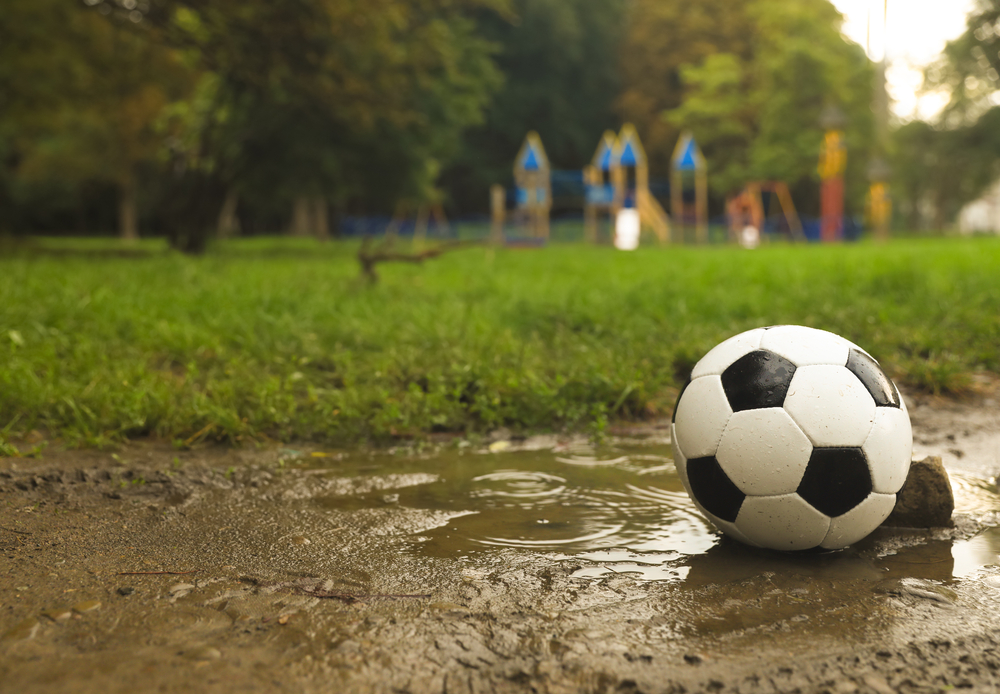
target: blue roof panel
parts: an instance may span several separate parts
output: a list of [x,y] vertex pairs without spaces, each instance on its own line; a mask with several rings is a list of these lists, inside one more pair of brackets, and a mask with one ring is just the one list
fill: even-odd
[[676,169],[684,171],[693,171],[697,169],[696,152],[696,145],[693,138],[689,138],[679,160],[675,164]]
[[635,150],[631,141],[627,141],[624,146],[619,159],[620,163],[625,166],[635,166],[637,163],[637,158]]
[[523,163],[523,169],[529,171],[536,171],[540,169],[540,164],[535,148],[529,145],[527,148]]
[[612,151],[610,147],[605,146],[599,158],[599,169],[603,171],[607,171],[611,169]]

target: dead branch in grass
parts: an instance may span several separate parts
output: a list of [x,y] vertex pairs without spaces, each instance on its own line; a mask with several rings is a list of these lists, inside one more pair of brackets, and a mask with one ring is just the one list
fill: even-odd
[[482,241],[476,240],[453,240],[444,242],[434,247],[411,253],[397,251],[393,249],[393,239],[387,239],[376,247],[372,248],[372,237],[365,238],[358,252],[357,257],[361,267],[363,277],[373,284],[378,281],[378,275],[375,268],[377,264],[387,262],[404,262],[416,264],[420,264],[429,259],[437,257],[447,252],[476,245],[482,245]]

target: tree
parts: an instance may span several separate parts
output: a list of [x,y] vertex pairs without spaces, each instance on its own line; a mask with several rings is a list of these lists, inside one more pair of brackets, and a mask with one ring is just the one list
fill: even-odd
[[181,97],[190,87],[193,77],[177,53],[146,42],[140,36],[105,21],[99,16],[56,0],[12,0],[3,13],[4,35],[11,39],[0,43],[0,90],[7,95],[9,105],[0,121],[0,135],[17,154],[17,176],[29,181],[55,178],[77,185],[96,180],[109,182],[118,189],[119,231],[124,238],[137,237],[137,181],[140,167],[152,161],[162,145],[153,123],[167,101]]
[[624,89],[617,103],[622,117],[635,123],[643,135],[654,173],[665,174],[680,131],[692,131],[708,162],[709,182],[715,200],[740,189],[748,180],[775,179],[788,182],[801,206],[808,208],[817,205],[816,166],[822,135],[819,115],[826,104],[835,103],[848,115],[848,195],[859,208],[867,185],[866,170],[873,132],[870,104],[873,70],[862,49],[840,36],[841,16],[827,0],[748,0],[737,3],[712,0],[700,4],[674,0],[637,0],[630,16],[622,58]]
[[994,105],[991,100],[1000,86],[1000,0],[977,0],[975,7],[968,17],[966,31],[958,38],[947,43],[940,59],[929,67],[925,75],[925,89],[945,89],[951,98],[941,117],[942,124],[954,127],[973,123],[976,118]]
[[621,30],[625,20],[627,3],[623,0],[513,0],[509,13],[481,12],[477,14],[478,32],[496,47],[495,63],[503,75],[503,85],[492,100],[482,125],[468,130],[457,159],[443,177],[455,207],[462,212],[482,211],[487,206],[490,185],[510,181],[513,161],[528,131],[537,130],[554,167],[579,169],[590,160],[604,130],[618,125],[612,106],[620,85],[618,63]]
[[490,0],[377,0],[365,2],[338,0],[293,0],[279,4],[262,0],[172,0],[152,7],[144,19],[158,42],[190,50],[213,80],[211,106],[206,112],[188,108],[196,117],[181,120],[181,131],[187,129],[185,156],[191,170],[207,172],[248,194],[325,201],[341,207],[350,203],[384,207],[401,198],[422,201],[435,196],[435,180],[444,162],[456,151],[463,129],[477,122],[498,76],[489,58],[490,46],[475,34],[473,22],[467,16],[472,9],[498,6]]
[[[697,2],[678,0],[635,0],[630,9],[621,49],[621,92],[616,101],[616,110],[622,120],[632,122],[641,134],[650,160],[651,173],[665,176],[669,170],[669,160],[679,133],[679,126],[662,117],[663,113],[680,107],[687,95],[682,71],[701,65],[712,56],[723,54],[734,56],[736,65],[747,65],[752,58],[754,37],[747,11],[748,3],[729,0],[704,0]],[[724,68],[717,61],[711,68]]]
[[960,211],[962,205],[979,196],[1000,174],[1000,108],[994,105],[1000,84],[1000,0],[979,0],[967,20],[967,29],[960,37],[948,43],[940,59],[925,72],[925,90],[946,90],[950,101],[934,123],[916,121],[903,125],[894,135],[894,182],[909,226],[914,229],[929,225],[941,229]]

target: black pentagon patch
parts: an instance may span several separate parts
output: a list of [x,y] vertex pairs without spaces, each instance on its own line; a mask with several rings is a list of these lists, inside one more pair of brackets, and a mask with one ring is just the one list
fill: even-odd
[[851,510],[865,499],[872,491],[873,485],[867,460],[862,450],[856,447],[845,447],[841,448],[815,448],[808,463],[797,493],[817,510],[831,517],[839,516]]
[[846,368],[856,375],[871,395],[877,406],[900,407],[900,395],[893,382],[886,375],[875,360],[860,350],[851,349],[846,364]]
[[671,421],[674,423],[676,422],[676,415],[680,400],[683,395],[685,391],[691,383],[691,379],[688,379],[687,381],[681,389],[679,393],[674,407]]
[[791,380],[796,368],[792,362],[770,351],[757,349],[745,355],[731,364],[721,375],[722,384],[733,412],[748,410],[782,406]]
[[728,477],[714,456],[687,460],[687,473],[693,496],[709,512],[724,521],[735,522],[737,515],[746,496]]

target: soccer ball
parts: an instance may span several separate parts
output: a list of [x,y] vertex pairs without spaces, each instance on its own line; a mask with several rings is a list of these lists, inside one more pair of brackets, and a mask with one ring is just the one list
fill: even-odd
[[718,344],[695,365],[675,407],[671,429],[674,457],[679,476],[698,509],[724,533],[750,545],[782,550],[841,549],[865,537],[889,515],[907,475],[911,458],[912,435],[908,412],[897,388],[868,353],[840,336],[824,331],[800,326],[778,326],[747,331]]

